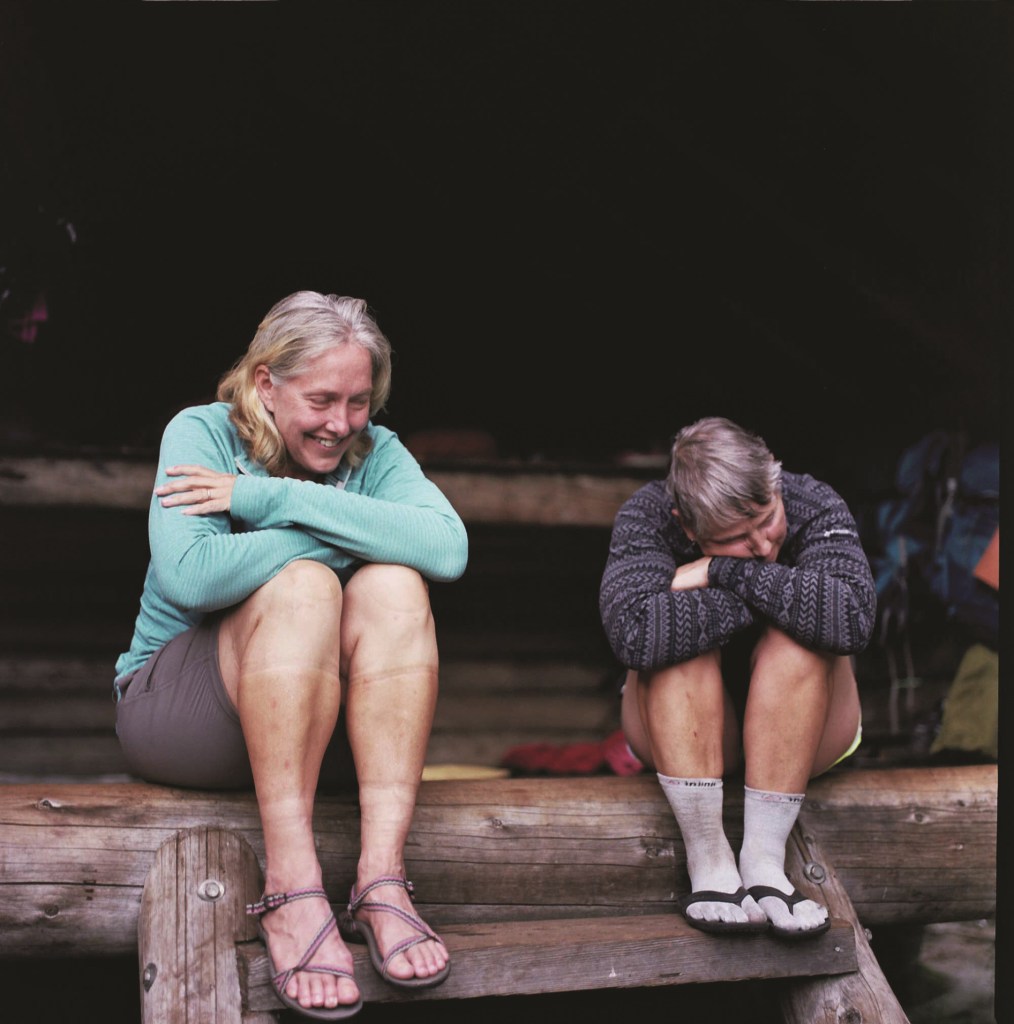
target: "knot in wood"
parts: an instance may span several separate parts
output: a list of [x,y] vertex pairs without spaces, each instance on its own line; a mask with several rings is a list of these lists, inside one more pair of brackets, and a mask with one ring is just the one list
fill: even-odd
[[863,1018],[861,1011],[853,1007],[848,1008],[840,1019],[840,1024],[862,1024]]
[[503,820],[497,817],[489,818],[489,824],[491,828],[499,830],[507,827]]

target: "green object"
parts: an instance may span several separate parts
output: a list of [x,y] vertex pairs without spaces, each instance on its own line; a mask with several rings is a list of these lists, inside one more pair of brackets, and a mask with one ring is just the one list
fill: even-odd
[[931,754],[949,750],[980,752],[996,759],[998,751],[998,653],[983,644],[974,644],[965,652],[944,702],[941,727],[930,749]]

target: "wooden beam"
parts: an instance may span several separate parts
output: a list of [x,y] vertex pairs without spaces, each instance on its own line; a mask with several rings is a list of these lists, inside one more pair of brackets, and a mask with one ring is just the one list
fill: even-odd
[[159,848],[142,890],[138,927],[138,945],[142,1024],[187,1024],[203,1021],[245,1023],[235,944],[256,939],[255,920],[244,912],[247,903],[255,902],[263,891],[261,870],[251,846],[237,833],[202,826],[177,832]]
[[[427,472],[467,523],[522,524],[552,526],[610,526],[621,503],[649,479],[627,473],[543,471],[511,465],[481,469],[434,469]],[[144,511],[150,504],[156,466],[152,462],[110,458],[75,458],[0,456],[0,505],[40,507],[92,507]]]
[[[671,913],[650,915],[617,915],[604,922],[601,918],[512,921],[451,925],[439,931],[452,957],[452,973],[440,987],[404,992],[380,980],[361,946],[352,946],[357,981],[367,1002],[415,1002],[419,1000],[528,995],[556,992],[813,976],[823,978],[856,969],[854,930],[841,920],[822,936],[789,949],[772,939],[707,935],[688,926],[679,914]],[[241,975],[246,975],[247,1006],[255,1010],[277,1010],[281,1005],[269,986],[267,959],[261,944],[253,943],[237,947]]]
[[[423,782],[405,855],[421,909],[434,926],[504,920],[541,920],[580,916],[673,913],[675,900],[687,885],[683,847],[670,811],[653,777],[429,781]],[[0,957],[115,955],[134,950],[140,891],[159,845],[179,830],[203,824],[238,831],[264,857],[257,810],[253,795],[180,790],[143,784],[0,784]],[[820,839],[864,925],[964,920],[993,916],[996,908],[996,765],[964,767],[843,771],[814,781],[800,822]],[[338,904],[352,885],[358,853],[358,807],[352,795],[319,797],[315,827],[327,888]],[[727,831],[735,848],[742,834],[742,798],[731,785],[727,792]]]
[[855,947],[857,970],[832,977],[796,979],[783,986],[781,1005],[784,1024],[836,1024],[849,1021],[875,1021],[879,1024],[909,1024],[909,1020],[879,965],[847,891],[838,876],[834,864],[810,829],[797,824],[790,835],[786,860],[787,872],[802,893],[826,906],[833,922],[843,921],[849,923]]

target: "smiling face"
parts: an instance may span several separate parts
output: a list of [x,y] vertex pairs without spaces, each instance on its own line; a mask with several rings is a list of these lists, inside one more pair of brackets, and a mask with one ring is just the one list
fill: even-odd
[[334,471],[357,435],[366,428],[369,418],[373,377],[370,353],[356,344],[342,344],[311,360],[304,371],[284,381],[274,382],[266,365],[259,365],[254,373],[257,390],[265,407],[273,416],[275,424],[285,444],[291,467],[286,475],[303,479],[312,479]]
[[758,559],[767,562],[775,562],[787,535],[787,525],[783,501],[777,493],[769,503],[756,507],[755,514],[734,521],[726,527],[717,530],[708,537],[696,536],[690,530],[685,531],[691,540],[695,540],[704,555]]

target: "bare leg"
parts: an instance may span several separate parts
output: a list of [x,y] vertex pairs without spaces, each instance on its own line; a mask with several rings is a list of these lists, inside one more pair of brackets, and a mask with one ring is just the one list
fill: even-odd
[[[797,816],[808,779],[833,764],[853,743],[860,721],[860,704],[856,682],[849,659],[807,650],[779,630],[769,629],[758,644],[755,653],[744,723],[744,742],[746,761],[746,814],[740,868],[746,886],[769,886],[787,895],[795,888],[784,873],[785,843]],[[792,931],[809,931],[826,921],[827,910],[809,899],[790,908],[781,899],[771,896],[758,900],[774,926]]]
[[[733,852],[724,831],[722,803],[722,778],[727,766],[735,766],[739,757],[739,732],[731,702],[722,680],[720,654],[717,650],[651,674],[628,674],[623,700],[622,718],[629,744],[644,763],[654,766],[683,836],[692,892],[714,891],[732,895],[743,887]],[[764,915],[749,896],[740,904],[700,899],[684,909],[688,920],[743,925],[764,921]]]
[[[736,769],[741,761],[740,733],[731,699],[722,684],[717,651],[700,659],[651,674],[628,671],[624,685],[621,707],[621,723],[628,743],[635,754],[646,766],[669,775],[698,776],[720,776]],[[721,738],[717,762],[714,738],[706,741],[709,747],[703,763],[696,747],[695,727],[688,721],[680,721],[678,702],[691,703],[691,698],[678,680],[699,662],[706,668],[707,678],[701,690],[708,692],[705,698],[712,720],[716,713],[716,703],[720,702]],[[666,700],[667,693],[677,694],[672,706]],[[700,708],[694,707],[695,718],[701,716]],[[652,696],[653,683],[661,679]],[[716,683],[720,694],[716,699],[715,689]]]
[[[397,565],[368,565],[359,570],[348,584],[342,626],[342,676],[347,679],[346,721],[359,783],[362,846],[357,875],[357,892],[379,876],[405,876],[404,848],[414,812],[438,691],[438,651],[426,583],[417,572]],[[396,978],[429,977],[441,971],[448,961],[447,951],[440,942],[425,941],[394,957],[387,971]],[[419,934],[394,914],[360,909],[356,918],[369,921],[382,951],[390,950],[399,941]],[[377,890],[375,898],[414,914],[408,894],[396,885]]]
[[[222,620],[219,643],[219,659],[226,690],[237,707],[251,763],[265,843],[265,892],[272,893],[321,886],[321,871],[314,844],[312,818],[320,764],[336,724],[340,703],[339,646],[343,591],[333,571],[315,562],[301,561],[289,565]],[[274,962],[280,971],[297,963],[331,909],[326,900],[309,897],[276,909],[262,919]],[[359,994],[354,982],[324,974],[300,972],[291,979],[286,992],[305,1006],[328,1007],[355,1002]],[[312,961],[352,970],[352,956],[335,931],[330,934]]]

